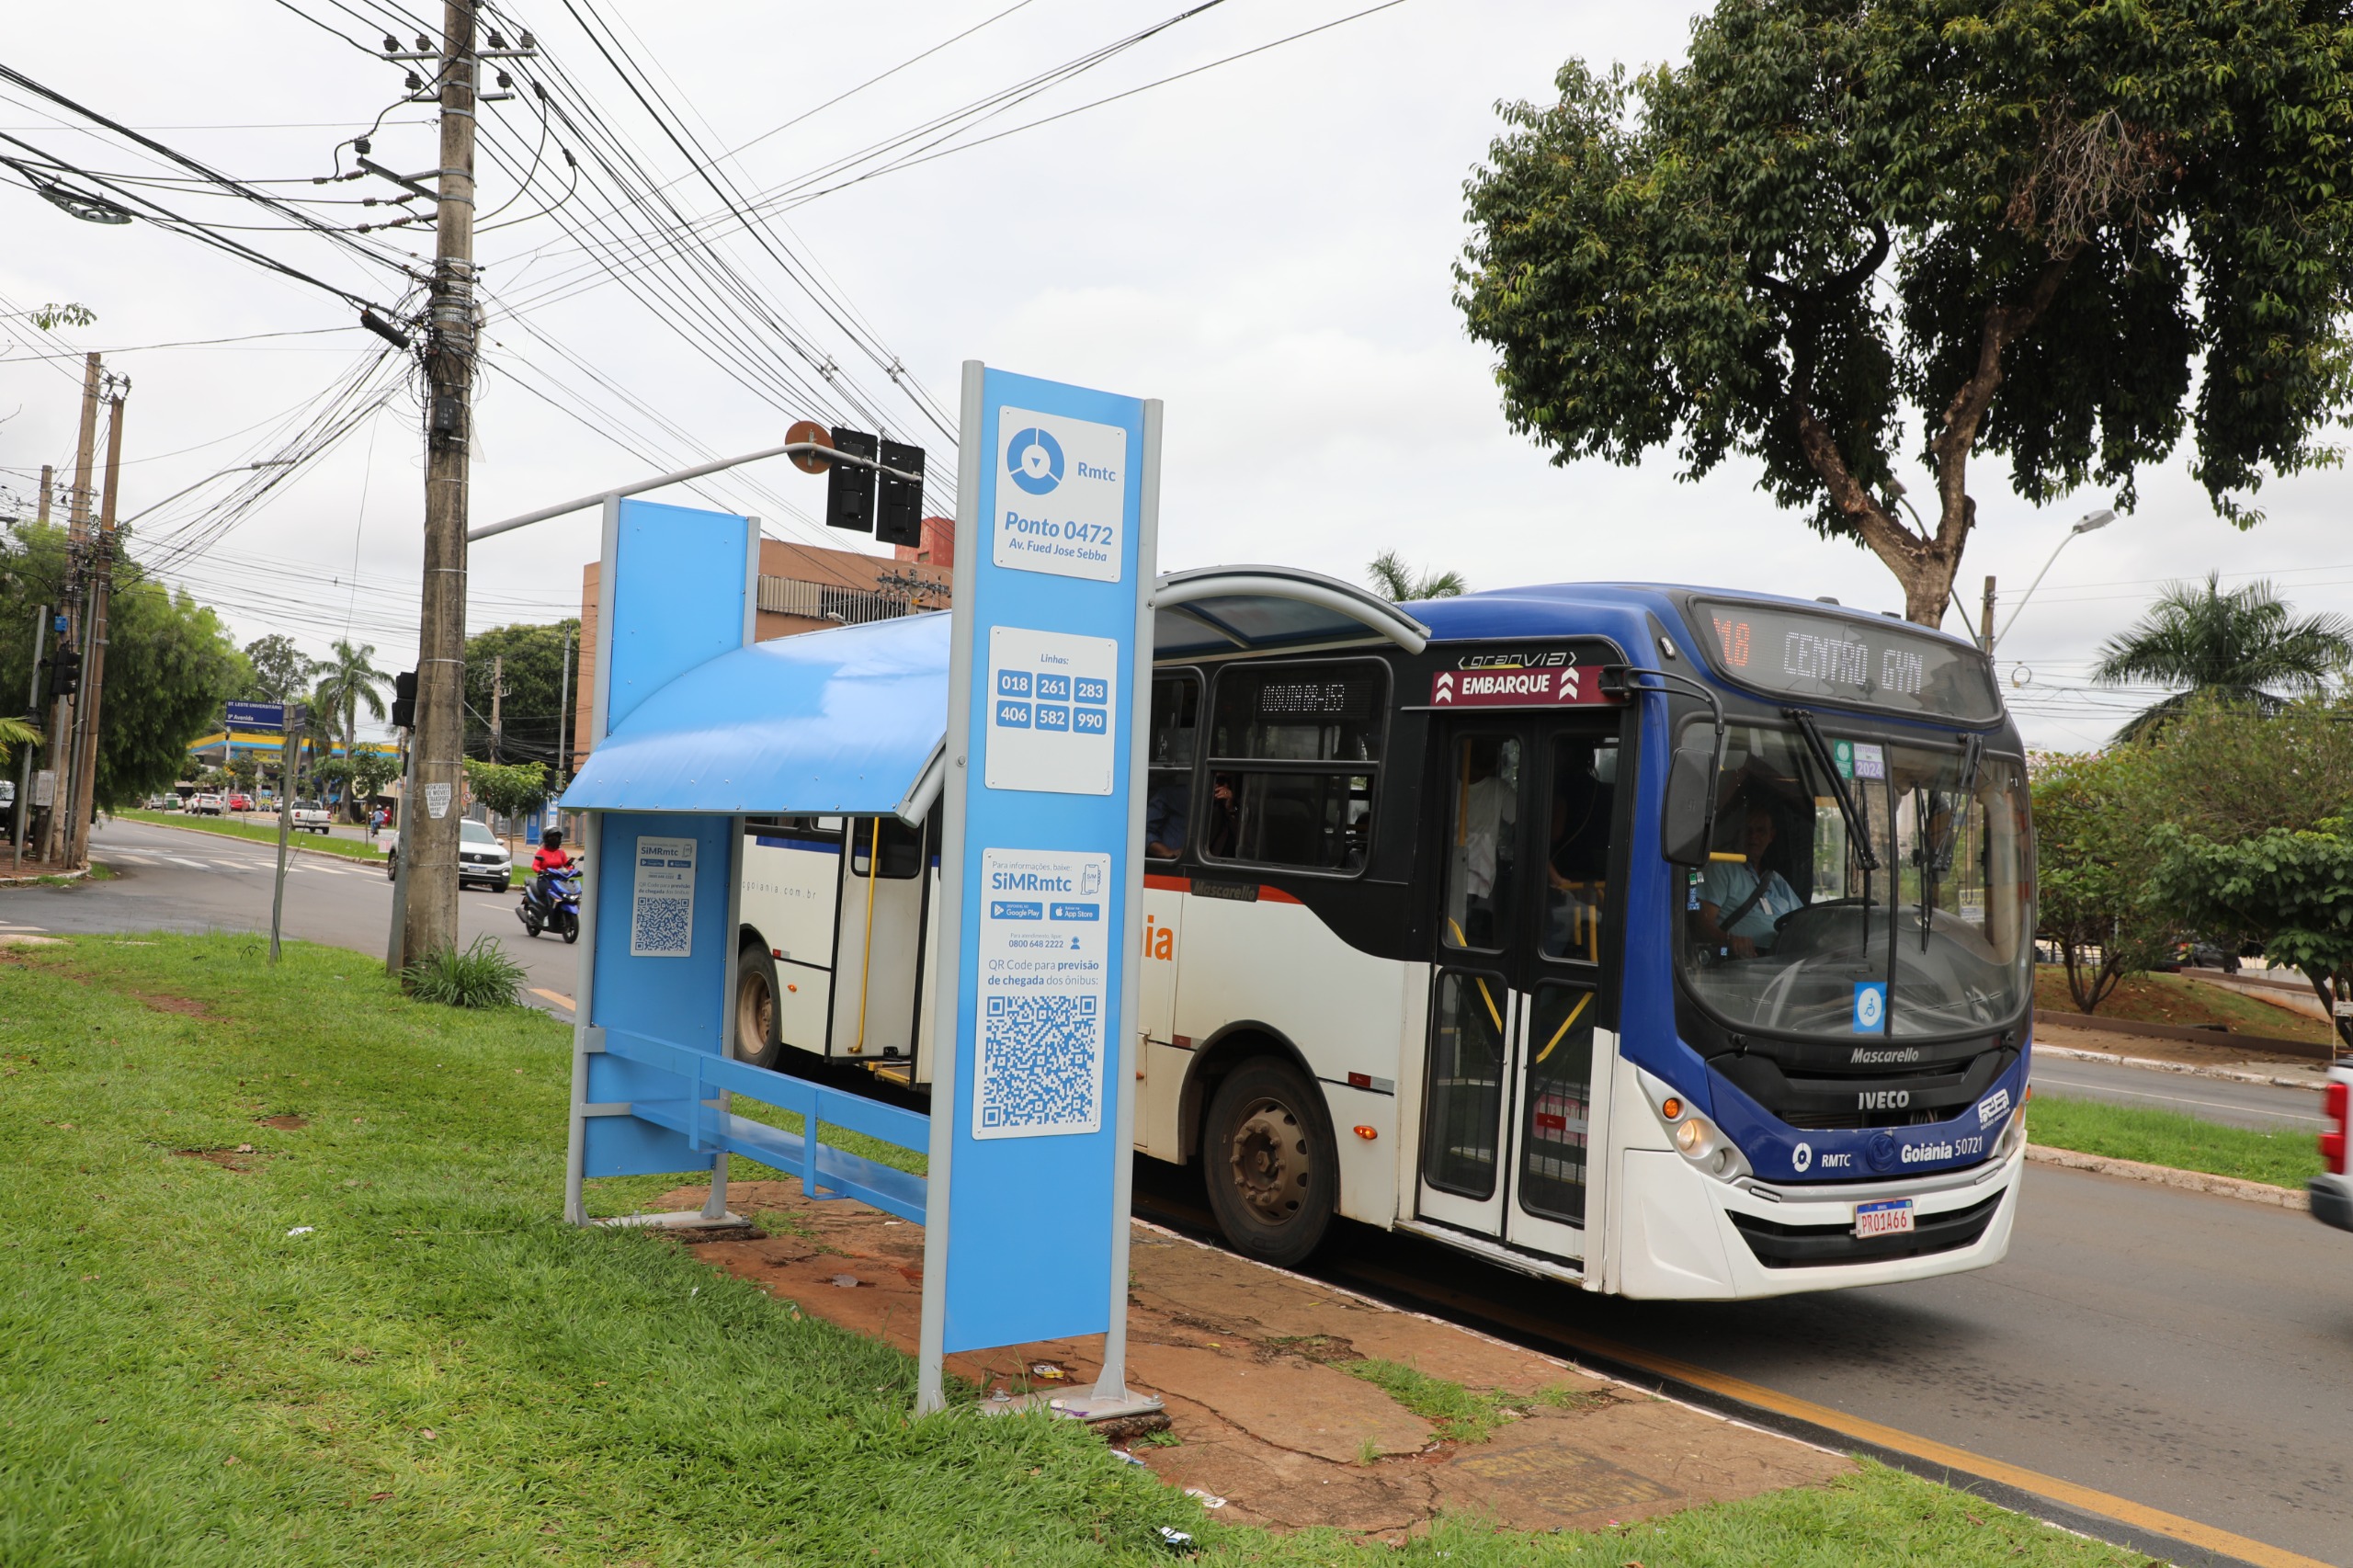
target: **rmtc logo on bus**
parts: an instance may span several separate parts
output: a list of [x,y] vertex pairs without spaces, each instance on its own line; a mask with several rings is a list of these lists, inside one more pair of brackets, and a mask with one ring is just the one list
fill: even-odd
[[999,514],[992,531],[994,565],[1108,582],[1119,581],[1128,432],[1116,426],[1006,406],[1000,412],[1006,486],[998,492]]

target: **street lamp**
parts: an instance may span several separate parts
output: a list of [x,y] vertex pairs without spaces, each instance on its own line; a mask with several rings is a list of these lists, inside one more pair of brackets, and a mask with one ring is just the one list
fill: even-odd
[[2065,546],[2076,537],[2104,528],[2116,519],[2117,514],[2112,508],[2104,507],[2086,514],[2076,521],[2061,540],[2031,584],[2014,608],[2009,620],[1993,639],[1988,650],[1989,653],[2016,624],[2026,605]]
[[234,473],[260,471],[267,468],[290,465],[299,460],[287,459],[266,460],[224,470],[200,479],[122,521],[121,527],[125,527],[218,479]]

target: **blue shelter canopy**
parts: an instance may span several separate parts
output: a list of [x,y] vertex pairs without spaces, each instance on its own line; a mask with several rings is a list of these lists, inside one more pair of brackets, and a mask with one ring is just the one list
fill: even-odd
[[[949,697],[949,615],[938,612],[766,641],[732,651],[688,671],[645,699],[598,744],[562,800],[566,809],[739,814],[801,813],[898,816],[919,823],[938,795]],[[1168,574],[1155,586],[1156,658],[1392,642],[1418,653],[1429,629],[1394,606],[1345,583],[1290,567],[1241,566]]]

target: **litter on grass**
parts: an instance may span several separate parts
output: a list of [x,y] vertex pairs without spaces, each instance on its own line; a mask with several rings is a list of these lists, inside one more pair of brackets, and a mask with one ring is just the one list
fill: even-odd
[[305,1225],[291,1228],[285,1233],[289,1237],[296,1237],[314,1233],[315,1227]]
[[1173,1550],[1181,1551],[1189,1551],[1195,1546],[1194,1538],[1189,1534],[1166,1526],[1157,1527],[1157,1534],[1163,1544]]
[[1145,1461],[1136,1457],[1130,1451],[1114,1448],[1109,1450],[1114,1457],[1128,1464],[1145,1468]]
[[1200,1487],[1184,1487],[1184,1494],[1199,1500],[1205,1508],[1215,1509],[1226,1506],[1227,1498],[1211,1494]]

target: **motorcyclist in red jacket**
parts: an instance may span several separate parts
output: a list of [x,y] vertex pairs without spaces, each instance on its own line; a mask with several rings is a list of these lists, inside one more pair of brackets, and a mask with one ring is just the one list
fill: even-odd
[[574,862],[563,846],[563,835],[560,828],[550,827],[543,833],[540,846],[534,853],[532,866],[535,876],[533,886],[535,901],[544,906],[552,906],[553,898],[549,881],[551,873],[571,869]]

